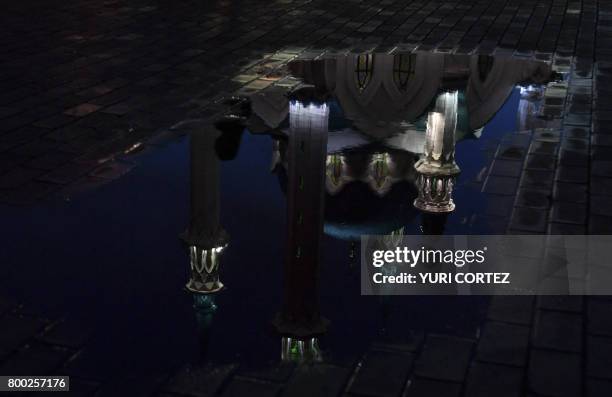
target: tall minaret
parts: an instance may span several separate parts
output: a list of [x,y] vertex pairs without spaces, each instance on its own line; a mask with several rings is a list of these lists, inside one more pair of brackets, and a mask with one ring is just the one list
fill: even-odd
[[455,135],[457,127],[458,99],[458,91],[440,93],[436,99],[434,110],[428,113],[426,140],[423,157],[414,165],[418,175],[417,181],[418,195],[414,202],[414,206],[422,211],[436,213],[445,213],[452,212],[455,207],[452,198],[452,192],[456,177],[461,172],[455,161]]
[[188,290],[194,293],[206,294],[216,292],[224,287],[219,278],[219,261],[222,251],[227,245],[229,238],[227,234],[220,224],[219,164],[219,160],[215,151],[215,143],[220,134],[216,129],[212,127],[191,133],[191,210],[189,227],[182,236],[189,249],[190,257],[190,278],[186,286]]
[[326,102],[291,99],[289,112],[290,130],[287,152],[288,170],[287,209],[287,242],[284,269],[284,288],[282,309],[275,321],[276,328],[282,335],[300,338],[304,338],[323,333],[326,328],[326,321],[320,316],[318,296],[318,278],[320,255],[320,245],[323,228],[325,181],[329,108]]

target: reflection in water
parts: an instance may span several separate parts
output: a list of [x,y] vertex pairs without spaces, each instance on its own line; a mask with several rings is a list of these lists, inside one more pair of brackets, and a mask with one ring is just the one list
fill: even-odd
[[189,227],[182,237],[189,248],[191,267],[191,276],[186,286],[188,290],[194,293],[212,293],[220,290],[223,286],[219,278],[219,262],[223,249],[228,245],[229,236],[220,224],[219,173],[219,160],[215,151],[215,143],[219,134],[216,130],[210,131],[199,131],[192,134],[191,139],[191,212]]
[[[541,63],[506,59],[418,53],[406,55],[363,54],[311,61],[294,60],[287,66],[300,83],[290,86],[274,85],[253,95],[233,108],[233,113],[215,125],[221,133],[203,132],[194,133],[191,140],[192,188],[191,223],[183,237],[191,252],[191,277],[186,288],[195,294],[195,307],[200,324],[209,324],[216,307],[212,296],[224,286],[219,279],[219,259],[228,242],[228,236],[219,223],[219,161],[234,159],[244,127],[254,134],[266,134],[272,138],[273,152],[271,170],[276,173],[287,198],[287,233],[282,301],[273,323],[281,338],[281,359],[293,361],[322,361],[318,338],[327,331],[328,322],[320,313],[318,283],[322,233],[353,242],[347,257],[355,256],[354,242],[364,234],[386,234],[392,239],[405,234],[404,226],[421,212],[421,229],[424,234],[443,234],[448,213],[454,211],[453,192],[461,167],[455,161],[456,142],[480,137],[484,126],[502,106],[519,82],[523,84],[518,119],[519,129],[527,128],[537,110],[535,103],[541,96],[539,85],[554,77],[549,67]],[[388,302],[384,299],[382,306],[385,317]]]
[[453,211],[455,206],[452,199],[452,192],[456,176],[461,172],[455,161],[455,135],[457,124],[458,91],[441,93],[436,99],[434,107],[428,114],[426,137],[423,156],[414,166],[418,174],[417,184],[419,195],[414,202],[415,207],[425,212],[443,213]]
[[[312,101],[300,101],[295,99],[290,101],[289,122],[290,126],[287,153],[288,160],[287,181],[287,239],[284,272],[285,277],[282,310],[275,321],[275,325],[281,334],[304,338],[323,333],[326,327],[326,320],[320,316],[317,289],[318,269],[320,258],[321,235],[323,231],[324,185],[329,109],[327,102],[317,102],[314,97]],[[309,95],[302,90],[294,94]]]
[[282,342],[281,349],[281,361],[298,362],[318,362],[323,360],[321,351],[319,347],[318,338],[314,337],[300,339],[286,336],[283,336],[281,342]]

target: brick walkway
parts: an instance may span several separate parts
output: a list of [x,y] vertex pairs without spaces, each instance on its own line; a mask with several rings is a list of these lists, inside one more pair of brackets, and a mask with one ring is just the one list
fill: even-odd
[[[56,192],[67,194],[76,186],[106,183],[131,168],[130,153],[157,145],[173,133],[168,128],[183,119],[211,117],[223,109],[219,100],[237,90],[248,91],[265,86],[264,74],[293,55],[314,49],[340,51],[347,49],[389,51],[396,47],[484,53],[498,52],[537,57],[571,67],[571,77],[564,96],[565,116],[555,128],[532,132],[524,156],[550,156],[552,169],[524,167],[516,182],[527,192],[513,198],[504,217],[514,231],[542,233],[612,233],[612,209],[609,198],[612,191],[611,130],[612,84],[612,1],[579,1],[289,1],[83,1],[61,2],[25,0],[4,5],[0,21],[0,203],[27,204]],[[612,301],[604,298],[494,298],[480,334],[469,340],[449,335],[422,335],[409,345],[373,345],[358,362],[345,366],[329,363],[296,367],[289,364],[255,374],[230,366],[179,371],[163,379],[127,380],[117,383],[74,379],[75,395],[121,395],[118,390],[137,390],[144,395],[240,395],[261,396],[285,395],[456,396],[612,396]],[[85,335],[75,334],[76,326],[30,314],[20,306],[1,302],[0,367],[47,374],[68,367],[85,342]],[[533,178],[534,173],[548,178]]]

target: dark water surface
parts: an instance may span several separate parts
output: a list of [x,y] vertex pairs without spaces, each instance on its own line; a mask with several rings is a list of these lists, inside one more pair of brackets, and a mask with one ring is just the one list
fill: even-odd
[[[288,115],[271,126],[260,113],[265,111],[254,100],[234,158],[216,161],[220,173],[210,181],[210,163],[204,165],[204,177],[193,176],[193,135],[136,157],[137,168],[113,183],[69,197],[46,201],[30,207],[0,207],[2,249],[0,253],[0,287],[3,294],[54,317],[65,316],[93,335],[79,359],[85,373],[147,373],[163,371],[187,361],[241,362],[255,367],[281,359],[281,337],[271,322],[286,304],[283,288],[288,246],[287,194],[295,187],[281,163],[295,161],[283,148],[289,144],[292,128]],[[474,335],[488,303],[485,297],[361,297],[359,290],[359,235],[365,233],[423,233],[424,214],[412,205],[417,193],[414,179],[406,178],[384,193],[369,191],[366,183],[356,181],[325,195],[317,290],[320,314],[330,321],[328,329],[317,338],[324,360],[347,360],[361,355],[375,338],[407,338],[410,330]],[[458,125],[465,122],[462,133],[456,132],[455,160],[461,170],[452,196],[456,207],[443,222],[444,234],[495,233],[487,224],[470,222],[492,204],[472,183],[489,164],[491,148],[510,133],[522,129],[518,115],[528,82],[508,81],[499,107],[480,117],[482,125],[471,125],[468,116],[458,116]],[[376,110],[388,134],[368,133],[369,115],[360,120],[347,110],[346,94],[340,93],[340,71],[334,88],[327,87],[328,99],[298,98],[296,103],[326,103],[330,111],[327,161],[356,158],[369,165],[375,155],[400,152],[414,161],[424,154],[390,146],[388,138],[404,134],[426,136],[427,112],[432,112],[438,95],[454,91],[469,109],[468,91],[463,88],[470,74],[469,59],[447,72],[447,88],[436,88],[420,113],[400,124],[395,113]],[[218,205],[219,223],[230,237],[220,261],[220,277],[226,288],[207,297],[206,305],[213,299],[217,310],[194,311],[194,296],[184,288],[191,274],[189,252],[179,235],[194,225],[193,191],[214,189],[217,179],[220,199],[205,210]],[[367,68],[367,60],[356,59],[355,77],[357,85],[377,78]],[[395,64],[398,79],[411,71],[409,65]],[[387,99],[374,95],[373,103],[382,104]],[[342,134],[349,130],[351,138],[343,141]],[[280,152],[281,161],[271,161]],[[201,156],[215,156],[214,150]]]

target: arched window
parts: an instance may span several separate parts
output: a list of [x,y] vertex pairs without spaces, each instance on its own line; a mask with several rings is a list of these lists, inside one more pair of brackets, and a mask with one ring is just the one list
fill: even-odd
[[388,163],[389,159],[389,153],[377,153],[373,155],[372,164],[372,173],[371,175],[374,180],[378,189],[381,187],[387,178],[389,171]]
[[394,81],[397,86],[400,90],[406,90],[408,84],[413,77],[415,73],[416,59],[416,54],[397,54],[394,56],[393,75]]
[[327,156],[327,164],[328,168],[327,173],[329,178],[331,182],[334,186],[338,186],[341,180],[343,171],[343,160],[341,154],[332,154]]
[[494,63],[494,58],[490,56],[486,55],[478,55],[478,70],[480,81],[482,82],[486,81],[487,78],[493,67]]
[[373,71],[374,55],[370,53],[368,54],[361,54],[357,56],[355,68],[355,75],[357,87],[361,90],[364,90],[371,80]]

